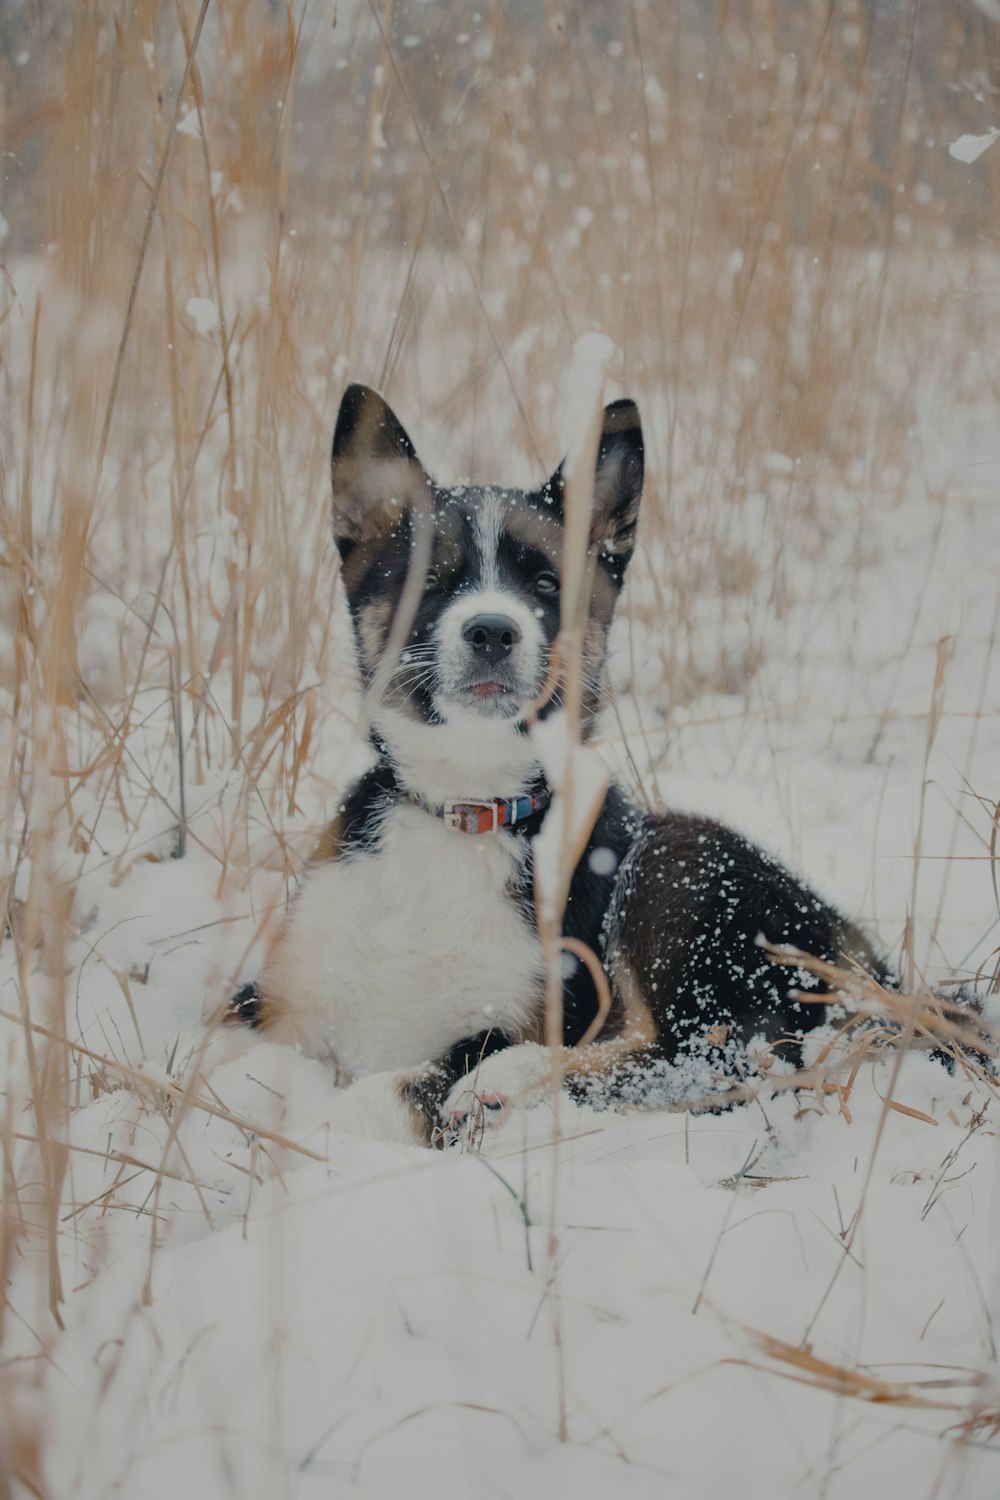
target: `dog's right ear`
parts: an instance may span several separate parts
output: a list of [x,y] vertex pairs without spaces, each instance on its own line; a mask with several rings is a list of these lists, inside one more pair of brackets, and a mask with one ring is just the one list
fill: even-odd
[[428,489],[429,481],[406,431],[384,399],[372,389],[359,384],[350,385],[342,398],[333,439],[331,459],[334,538],[344,561],[357,545],[392,531],[404,513]]
[[[644,477],[644,448],[640,416],[636,404],[627,398],[610,403],[604,409],[601,436],[597,454],[590,533],[590,545],[597,550],[620,583],[633,551]],[[541,499],[562,514],[565,488],[564,465],[562,463],[540,491]]]

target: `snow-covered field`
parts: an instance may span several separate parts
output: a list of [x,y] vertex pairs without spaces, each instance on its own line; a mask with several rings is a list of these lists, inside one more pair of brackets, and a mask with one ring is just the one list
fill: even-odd
[[[602,1113],[564,1101],[518,1113],[475,1150],[389,1146],[333,1132],[334,1081],[320,1064],[252,1036],[217,1044],[201,1070],[207,1018],[251,976],[314,835],[367,755],[326,511],[326,451],[345,380],[381,383],[437,476],[521,481],[552,468],[568,435],[559,417],[572,333],[599,326],[616,342],[607,397],[632,395],[642,410],[649,465],[642,538],[615,627],[601,755],[640,799],[709,812],[754,837],[875,934],[913,982],[976,981],[996,1022],[1000,795],[1000,470],[996,258],[926,230],[890,255],[825,240],[744,238],[686,263],[692,309],[662,313],[681,278],[680,240],[641,237],[655,206],[630,139],[634,221],[612,216],[613,235],[576,208],[540,254],[524,223],[502,230],[454,171],[467,213],[459,245],[363,246],[353,199],[327,227],[301,209],[308,174],[292,153],[287,214],[281,150],[233,163],[209,129],[224,260],[213,263],[196,176],[206,167],[194,108],[183,113],[165,239],[148,250],[103,469],[96,458],[136,247],[128,240],[106,285],[90,239],[28,253],[14,217],[0,288],[0,751],[5,765],[0,890],[10,923],[0,942],[0,1276],[0,1494],[74,1500],[479,1494],[517,1500],[628,1495],[699,1500],[788,1496],[986,1500],[1000,1493],[1000,1095],[986,1074],[889,1051],[861,1065],[850,1091],[763,1097],[722,1114]],[[370,101],[371,204],[404,127],[389,70]],[[497,146],[491,169],[510,180],[544,222],[549,178]],[[648,151],[674,123],[649,51],[644,95]],[[279,47],[270,37],[239,87],[277,89]],[[144,43],[126,90],[164,58]],[[304,85],[323,87],[323,52],[303,63]],[[963,185],[982,164],[951,154]]]

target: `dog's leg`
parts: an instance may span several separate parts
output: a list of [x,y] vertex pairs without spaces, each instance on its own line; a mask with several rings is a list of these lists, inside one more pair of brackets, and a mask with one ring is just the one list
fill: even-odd
[[403,1086],[404,1096],[419,1119],[423,1139],[432,1145],[442,1147],[455,1137],[451,1119],[462,1106],[457,1101],[461,1098],[470,1108],[489,1111],[502,1109],[507,1102],[506,1096],[485,1093],[476,1087],[482,1067],[512,1053],[520,1053],[523,1049],[512,1044],[511,1038],[495,1028],[459,1043],[434,1063],[410,1071]]
[[[577,1096],[599,1091],[603,1102],[612,1099],[625,1083],[645,1071],[659,1054],[657,1026],[651,1009],[630,972],[623,969],[611,975],[612,1005],[605,1036],[584,1046],[560,1048],[555,1058],[561,1081]],[[452,1138],[476,1139],[484,1130],[504,1123],[514,1108],[530,1107],[546,1095],[551,1083],[551,1054],[548,1047],[530,1040],[495,1052],[455,1081],[442,1105],[442,1124]]]
[[550,1053],[548,1048],[536,1042],[527,1042],[509,1047],[482,1060],[455,1079],[440,1105],[440,1120],[445,1142],[463,1139],[469,1142],[479,1139],[483,1130],[504,1123],[514,1107],[529,1107],[541,1099],[549,1086]]
[[[403,1071],[383,1071],[363,1077],[337,1093],[328,1116],[329,1125],[335,1132],[380,1140],[434,1146],[446,1144],[446,1132],[441,1129],[442,1108],[451,1088],[457,1087],[485,1063],[529,1050],[522,1047],[510,1047],[508,1037],[494,1030],[460,1043],[438,1061]],[[538,1052],[547,1060],[546,1048],[533,1048]]]

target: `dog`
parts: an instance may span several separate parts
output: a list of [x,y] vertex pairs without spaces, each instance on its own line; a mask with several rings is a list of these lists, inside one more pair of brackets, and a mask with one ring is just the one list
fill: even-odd
[[[320,840],[256,981],[242,988],[226,1015],[329,1063],[342,1085],[334,1126],[383,1138],[441,1144],[538,1096],[547,1084],[550,1052],[544,1045],[544,966],[536,919],[532,844],[549,813],[551,796],[526,719],[546,680],[559,624],[565,486],[563,465],[537,490],[435,484],[396,415],[374,390],[351,384],[342,399],[332,445],[333,528],[362,679],[371,699],[372,766],[350,789]],[[605,973],[612,1003],[599,1037],[580,1047],[598,1013],[599,994],[589,966],[568,955],[563,973],[563,1082],[594,1103],[665,1101],[706,1087],[718,1096],[746,1074],[750,1044],[758,1038],[795,1064],[804,1033],[824,1021],[836,1000],[810,970],[773,963],[761,939],[833,962],[856,962],[883,984],[895,985],[892,971],[860,930],[745,837],[703,816],[642,811],[611,784],[572,878],[562,932],[592,950]],[[601,705],[607,636],[634,547],[644,476],[643,436],[637,406],[623,399],[604,408],[589,537],[590,598],[583,650],[582,739],[592,737]],[[557,691],[538,714],[559,712]]]

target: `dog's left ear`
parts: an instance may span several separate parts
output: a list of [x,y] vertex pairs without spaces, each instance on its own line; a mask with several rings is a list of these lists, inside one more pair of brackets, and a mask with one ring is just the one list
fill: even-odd
[[[633,401],[624,398],[605,407],[596,465],[590,543],[599,551],[617,560],[620,570],[624,570],[633,550],[644,476],[644,446],[638,408]],[[543,500],[562,509],[564,496],[564,464],[561,464],[541,491]]]

